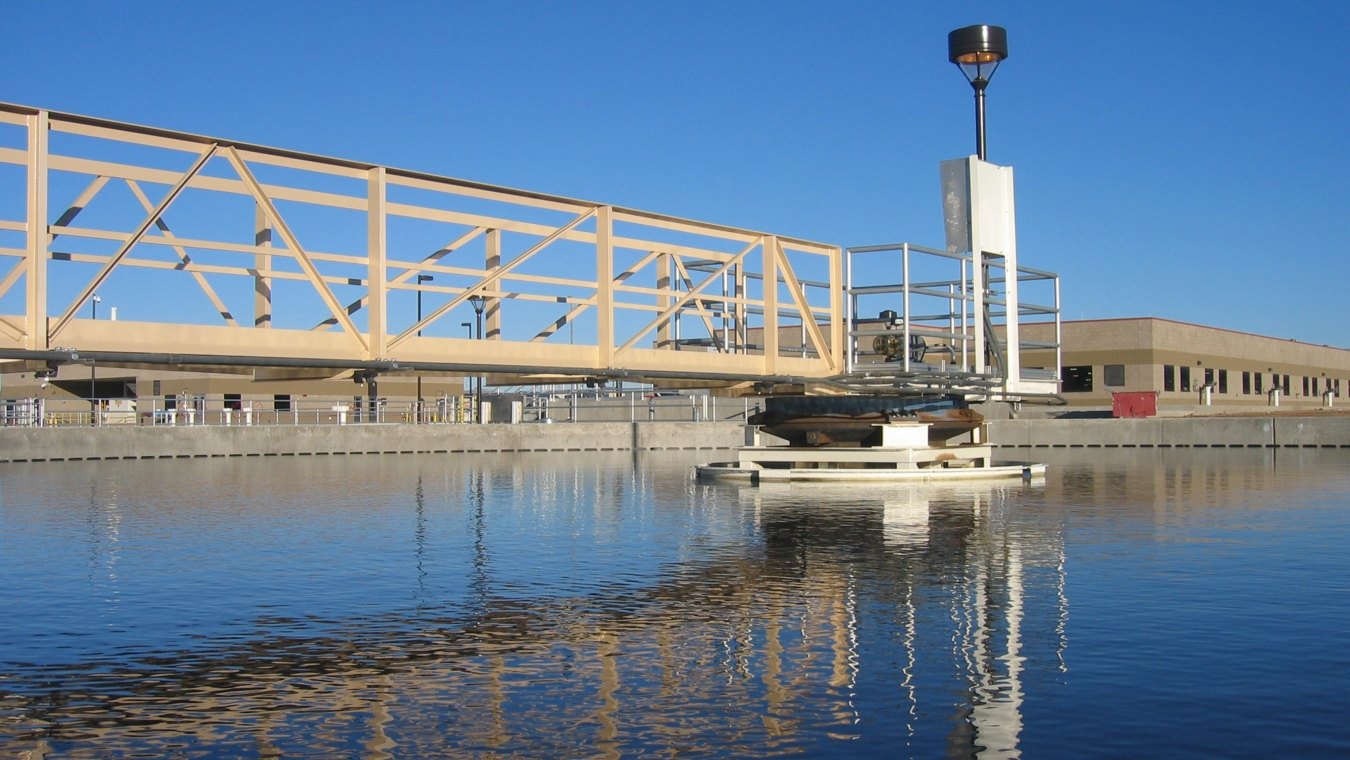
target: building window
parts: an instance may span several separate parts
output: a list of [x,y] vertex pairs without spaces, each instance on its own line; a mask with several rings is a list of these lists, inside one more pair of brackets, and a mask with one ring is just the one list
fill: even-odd
[[1283,376],[1282,391],[1283,395],[1289,396],[1290,392],[1290,375],[1286,374]]
[[1320,378],[1312,378],[1312,392],[1314,396],[1320,396]]
[[288,394],[274,394],[274,410],[279,412],[291,410],[291,396]]
[[1062,368],[1062,392],[1071,393],[1091,392],[1093,388],[1093,366],[1088,365],[1084,366],[1070,366]]
[[1180,369],[1180,388],[1182,392],[1189,392],[1191,389],[1190,370],[1190,366],[1182,366]]
[[1263,374],[1259,372],[1254,374],[1254,393],[1260,396],[1263,392]]
[[1302,393],[1305,397],[1310,395],[1310,378],[1306,376],[1302,376]]
[[1218,379],[1218,393],[1223,394],[1228,394],[1228,374],[1226,369],[1221,369],[1217,371]]
[[224,396],[224,408],[237,411],[242,409],[242,399],[241,394],[227,393]]
[[1104,365],[1104,384],[1108,387],[1123,387],[1125,384],[1125,366],[1121,364]]
[[1243,371],[1242,376],[1242,394],[1247,395],[1251,394],[1251,373],[1248,371]]
[[1204,371],[1204,385],[1212,387],[1215,385],[1215,370],[1211,368],[1206,368]]
[[1164,365],[1163,372],[1163,391],[1168,392],[1175,391],[1175,367],[1172,365]]

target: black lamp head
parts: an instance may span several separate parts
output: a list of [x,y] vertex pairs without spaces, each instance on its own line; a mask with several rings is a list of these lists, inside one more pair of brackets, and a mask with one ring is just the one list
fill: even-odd
[[1000,62],[1008,57],[1008,51],[1006,30],[1000,26],[982,25],[974,25],[951,31],[948,36],[949,60],[958,66],[971,84],[980,89],[987,84]]

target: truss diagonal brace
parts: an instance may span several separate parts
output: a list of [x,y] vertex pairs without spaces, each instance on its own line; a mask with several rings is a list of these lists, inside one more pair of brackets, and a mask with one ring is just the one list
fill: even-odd
[[[204,274],[198,271],[190,271],[191,275],[229,326],[238,326],[237,322],[229,311],[228,308],[208,282]],[[148,211],[153,207],[137,182],[133,180],[126,180],[128,186],[141,204]],[[179,258],[184,268],[191,264],[191,259],[186,249],[177,243],[172,241],[171,246]],[[174,237],[166,221],[162,217],[155,220],[155,224],[166,240],[173,241]]]
[[290,254],[294,257],[321,298],[342,327],[358,344],[364,353],[368,348],[368,344],[349,317],[346,311],[323,280],[322,275],[299,243],[256,178],[248,168],[233,145],[225,148],[227,158],[250,191],[268,219],[286,244]]
[[421,321],[389,341],[389,348],[392,349],[472,296],[481,292],[494,285],[519,265],[525,262],[547,246],[564,236],[596,213],[598,207],[587,209],[563,226],[558,228],[527,250],[520,254],[509,263],[497,269],[476,284],[471,286],[427,316]]
[[774,246],[774,254],[778,261],[777,270],[781,275],[801,315],[801,319],[818,356],[826,359],[832,372],[837,372],[839,368],[833,353],[827,349],[827,345],[818,323],[801,285],[794,273],[780,243]]
[[77,310],[102,284],[113,270],[134,246],[139,242],[149,229],[215,153],[218,148],[219,143],[213,143],[197,157],[191,166],[178,180],[149,214],[110,258],[103,268],[79,294],[49,333],[49,339],[57,336],[74,316]]
[[616,353],[627,351],[646,335],[697,296],[710,284],[719,278],[725,272],[745,258],[755,247],[766,244],[765,238],[761,237],[751,242],[740,252],[722,264],[698,285],[688,291],[680,298],[668,306],[651,322],[632,336]]

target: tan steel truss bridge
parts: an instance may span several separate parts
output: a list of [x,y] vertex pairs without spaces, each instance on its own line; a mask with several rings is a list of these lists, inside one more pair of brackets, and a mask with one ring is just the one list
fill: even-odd
[[30,366],[74,361],[254,372],[259,376],[408,372],[683,380],[705,384],[818,380],[846,372],[843,255],[838,246],[428,174],[9,104],[0,104],[0,356]]

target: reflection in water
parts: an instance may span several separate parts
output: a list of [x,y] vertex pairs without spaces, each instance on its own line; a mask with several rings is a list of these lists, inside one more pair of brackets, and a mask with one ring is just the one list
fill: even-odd
[[[1212,508],[1272,487],[1277,475],[1268,462],[1066,460],[1045,484],[934,486],[737,486],[693,481],[685,461],[589,456],[565,462],[545,457],[367,457],[345,461],[193,462],[204,488],[181,501],[160,485],[166,473],[142,463],[5,470],[0,587],[28,587],[33,594],[0,600],[20,628],[0,649],[0,743],[34,755],[101,756],[120,753],[399,756],[508,753],[551,755],[866,753],[931,757],[1018,757],[1023,749],[1028,696],[1058,683],[1068,669],[1066,501],[1137,531],[1188,510]],[[87,578],[68,569],[66,488],[86,487]],[[101,625],[89,625],[62,598],[88,596],[122,606]]]
[[418,474],[414,497],[415,505],[414,552],[417,571],[417,590],[418,608],[422,610],[425,596],[427,573],[425,567],[425,563],[427,532],[425,508],[425,498],[423,486],[423,476]]
[[[913,747],[922,713],[938,708],[941,693],[921,693],[920,664],[937,653],[928,647],[943,637],[950,642],[948,656],[965,696],[952,717],[944,752],[951,756],[1014,757],[1019,755],[1024,598],[1024,562],[1029,562],[1055,575],[1057,619],[1038,622],[1058,632],[1054,656],[1062,663],[1068,606],[1062,595],[1063,545],[1059,535],[1017,536],[1006,522],[1013,499],[1036,498],[1041,486],[993,484],[846,487],[802,484],[785,488],[763,487],[741,491],[759,516],[769,541],[782,534],[786,550],[803,552],[819,583],[826,582],[825,562],[834,559],[840,570],[827,576],[840,585],[834,595],[847,608],[848,623],[833,626],[840,636],[834,644],[840,666],[831,682],[852,689],[857,669],[877,663],[861,663],[855,628],[857,589],[849,576],[857,567],[878,572],[877,580],[893,587],[883,591],[886,605],[894,605],[903,650],[897,680],[903,699],[905,744]],[[840,549],[847,550],[847,563],[837,562]]]

